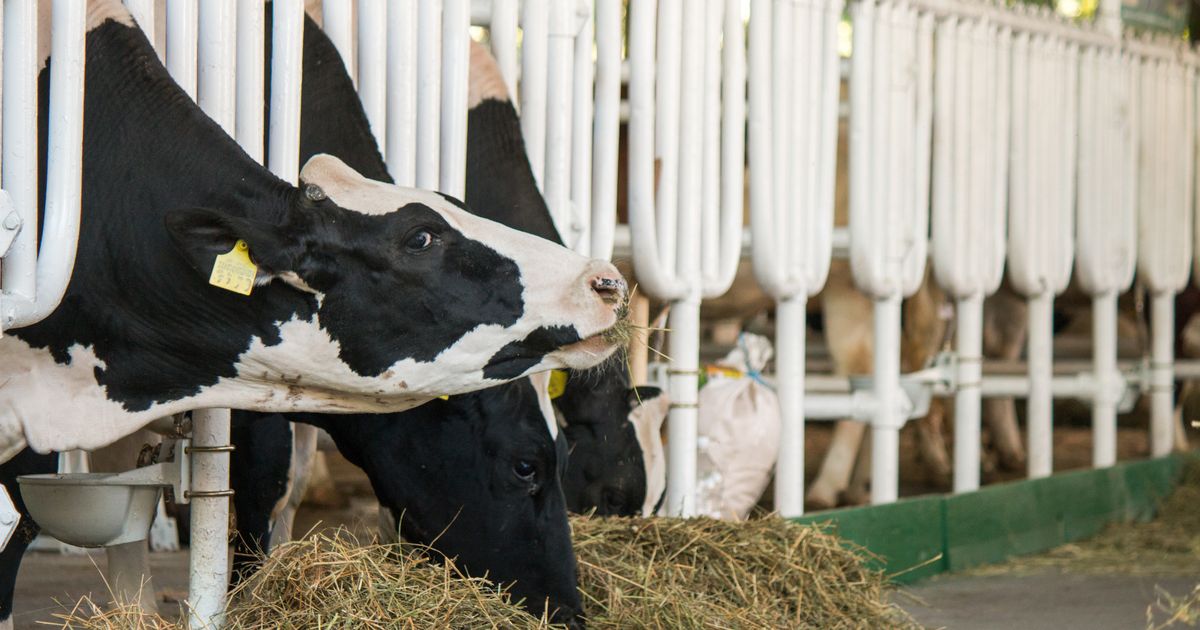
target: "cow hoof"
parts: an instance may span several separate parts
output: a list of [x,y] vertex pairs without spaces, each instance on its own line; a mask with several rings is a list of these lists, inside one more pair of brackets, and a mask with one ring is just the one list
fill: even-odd
[[805,507],[807,511],[815,511],[832,509],[838,506],[837,497],[837,493],[821,487],[813,486],[807,495],[805,501]]

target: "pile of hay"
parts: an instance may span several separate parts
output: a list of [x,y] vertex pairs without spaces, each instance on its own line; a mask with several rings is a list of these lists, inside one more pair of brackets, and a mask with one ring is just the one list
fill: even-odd
[[881,573],[865,568],[862,552],[847,547],[845,542],[812,526],[802,526],[772,517],[735,523],[701,518],[685,520],[659,518],[637,519],[574,518],[571,523],[580,570],[579,581],[591,628],[653,627],[658,628],[802,628],[917,627],[902,611],[886,602],[886,581]]
[[[571,519],[589,628],[810,628],[917,627],[903,612],[888,603],[884,576],[865,567],[863,553],[816,528],[769,518],[734,524],[705,519],[617,519],[580,517]],[[416,547],[359,543],[341,531],[333,535],[318,535],[277,548],[257,574],[237,588],[231,598],[227,627],[238,629],[295,628],[551,628],[547,620],[531,616],[485,580],[465,578],[449,563],[431,563]],[[102,610],[94,605],[80,605],[70,614],[57,615],[67,628],[163,630],[177,625],[130,609]]]

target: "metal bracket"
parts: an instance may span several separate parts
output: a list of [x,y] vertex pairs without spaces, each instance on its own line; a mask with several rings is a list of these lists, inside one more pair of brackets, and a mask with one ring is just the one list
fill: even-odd
[[22,219],[13,206],[11,199],[6,191],[0,190],[0,258],[5,257],[23,226]]

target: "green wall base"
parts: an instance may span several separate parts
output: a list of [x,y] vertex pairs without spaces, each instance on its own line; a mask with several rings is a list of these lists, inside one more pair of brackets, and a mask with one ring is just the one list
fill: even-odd
[[911,498],[886,505],[849,508],[800,517],[794,521],[825,526],[878,556],[877,562],[896,582],[907,583],[938,574],[1045,550],[1093,535],[1109,523],[1151,519],[1162,499],[1174,488],[1188,455],[1173,455],[1161,458],[1121,464],[1105,469],[1065,472],[1045,478],[992,485],[970,493]]

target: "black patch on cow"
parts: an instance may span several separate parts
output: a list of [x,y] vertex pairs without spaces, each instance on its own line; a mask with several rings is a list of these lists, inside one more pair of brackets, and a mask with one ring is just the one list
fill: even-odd
[[[285,414],[291,420],[318,425],[331,435],[342,454],[366,473],[381,504],[394,513],[406,541],[431,546],[437,553],[451,558],[469,575],[487,575],[493,582],[509,586],[515,599],[523,599],[528,610],[540,616],[547,599],[557,622],[567,622],[581,614],[574,557],[559,474],[563,449],[549,435],[534,388],[527,379],[473,393],[434,401],[403,413],[334,415],[316,414]],[[264,470],[253,483],[267,484],[272,473]],[[238,444],[233,459],[251,455]],[[235,417],[251,418],[262,415],[236,411]],[[523,478],[517,471],[533,473]]]
[[237,584],[255,570],[261,557],[270,550],[271,516],[274,508],[287,492],[292,454],[293,436],[290,423],[280,414],[257,414],[235,410],[231,415],[231,442],[236,450],[230,458],[230,483],[235,492],[233,498],[236,528],[231,583]]
[[518,377],[540,362],[545,355],[559,348],[582,340],[574,326],[538,327],[523,339],[509,343],[491,357],[483,371],[484,378],[500,380],[508,380]]
[[571,455],[562,482],[569,511],[583,513],[592,511],[603,516],[630,516],[640,514],[647,488],[643,454],[629,415],[636,406],[662,394],[658,388],[645,386],[630,388],[627,374],[622,366],[614,368],[610,366],[607,370],[572,374],[566,384],[563,394],[553,402],[567,423],[562,432],[568,443]]
[[466,169],[466,203],[475,214],[560,244],[562,240],[554,224],[545,201],[539,191],[527,157],[518,115],[511,102],[485,98],[469,111]]
[[23,500],[17,477],[24,475],[54,473],[57,468],[58,457],[56,453],[39,454],[27,448],[19,452],[16,456],[0,465],[0,482],[8,493],[20,515],[18,526],[4,549],[0,553],[0,622],[10,619],[13,611],[15,585],[24,552],[40,532],[40,526],[33,521]]
[[[340,346],[340,358],[359,374],[376,376],[404,357],[429,362],[467,333],[480,326],[493,324],[508,327],[523,315],[523,289],[517,264],[481,243],[466,238],[429,207],[414,203],[382,217],[362,215],[357,219],[374,227],[346,234],[347,249],[340,258],[339,275],[334,286],[312,285],[327,293],[320,310],[321,325]],[[424,252],[412,253],[405,251],[405,238],[418,229],[432,232],[436,244]],[[381,252],[387,259],[372,260],[371,252]]]

